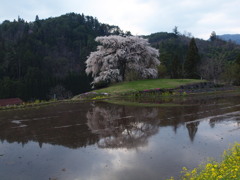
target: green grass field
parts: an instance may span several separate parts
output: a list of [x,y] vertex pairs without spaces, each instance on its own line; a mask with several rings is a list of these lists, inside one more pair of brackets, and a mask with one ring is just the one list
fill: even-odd
[[146,90],[159,88],[162,89],[174,88],[179,87],[179,86],[193,83],[197,83],[204,82],[204,80],[188,79],[150,79],[146,80],[141,80],[137,81],[125,82],[114,84],[106,88],[101,89],[97,90],[94,90],[94,92],[101,93],[108,93],[112,95],[117,94],[127,93]]

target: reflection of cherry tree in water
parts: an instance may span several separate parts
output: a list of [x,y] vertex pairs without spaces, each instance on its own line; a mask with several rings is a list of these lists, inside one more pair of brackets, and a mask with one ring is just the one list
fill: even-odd
[[[0,111],[0,141],[11,143],[15,142],[25,144],[31,141],[38,142],[40,147],[44,144],[60,145],[71,148],[79,148],[84,147],[98,143],[99,147],[121,147],[130,148],[147,145],[148,138],[157,133],[160,128],[172,128],[177,135],[177,131],[181,126],[186,126],[190,140],[194,141],[194,136],[196,136],[198,128],[202,121],[208,119],[211,127],[225,122],[234,123],[234,128],[230,131],[239,131],[240,127],[240,118],[239,103],[240,99],[234,97],[224,103],[226,101],[216,102],[214,101],[206,107],[205,102],[201,102],[201,106],[198,105],[190,106],[148,108],[138,107],[127,107],[105,103],[90,103],[61,103],[50,106],[45,106],[40,108],[26,109],[15,111]],[[218,111],[221,107],[221,113]]]
[[158,125],[159,121],[157,115],[158,117],[158,110],[154,108],[145,108],[141,109],[132,107],[120,106],[115,106],[107,105],[101,106],[101,104],[97,104],[87,113],[88,125],[92,132],[99,135],[101,139],[98,141],[98,146],[102,148],[133,148],[146,145],[147,143],[147,139],[158,132]]

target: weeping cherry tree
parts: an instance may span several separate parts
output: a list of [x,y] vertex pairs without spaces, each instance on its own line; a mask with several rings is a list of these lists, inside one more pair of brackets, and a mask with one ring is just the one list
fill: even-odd
[[139,37],[133,36],[122,37],[122,36],[113,35],[111,36],[96,37],[96,41],[102,45],[98,45],[97,51],[91,53],[86,62],[86,72],[89,76],[90,73],[94,79],[92,83],[93,87],[105,85],[115,82],[119,82],[124,81],[127,72],[133,72],[138,73],[139,78],[144,79],[157,78],[158,73],[157,71],[157,67],[160,63],[158,58],[159,54],[158,50],[150,46],[147,40]]

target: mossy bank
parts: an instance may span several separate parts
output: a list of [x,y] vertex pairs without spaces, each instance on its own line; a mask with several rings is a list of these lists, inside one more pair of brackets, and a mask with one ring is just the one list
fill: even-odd
[[126,95],[140,92],[145,91],[145,92],[150,91],[164,89],[172,89],[185,85],[201,83],[207,81],[202,80],[190,79],[149,79],[147,80],[143,80],[127,82],[123,82],[114,84],[108,87],[81,94],[74,97],[73,99],[82,99],[94,96],[109,96],[113,97]]

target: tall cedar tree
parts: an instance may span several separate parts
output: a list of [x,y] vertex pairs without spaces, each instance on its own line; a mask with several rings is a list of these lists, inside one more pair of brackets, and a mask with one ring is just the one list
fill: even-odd
[[18,97],[24,100],[45,99],[49,99],[51,94],[56,94],[57,98],[65,93],[59,91],[64,89],[71,92],[73,95],[85,92],[90,90],[90,86],[91,78],[84,73],[85,69],[85,61],[89,53],[96,49],[97,43],[93,40],[98,36],[102,36],[120,34],[125,35],[119,27],[101,23],[94,17],[71,13],[59,17],[44,19],[40,19],[37,15],[34,22],[26,22],[22,19],[15,20],[11,22],[7,20],[0,24],[0,98],[13,98]]
[[192,38],[189,44],[187,55],[186,59],[184,63],[184,67],[185,77],[188,78],[199,78],[199,76],[197,70],[197,65],[199,64],[200,58],[198,51],[198,49],[196,45],[195,40],[196,39]]
[[181,65],[179,61],[179,58],[177,54],[175,54],[173,58],[172,65],[171,78],[179,78],[181,75]]
[[240,55],[239,53],[235,61],[236,64],[240,65]]
[[239,54],[236,59],[234,65],[234,67],[232,71],[234,72],[233,75],[232,79],[234,79],[234,80],[233,84],[236,85],[240,85],[240,73],[239,75],[240,69],[240,54]]

